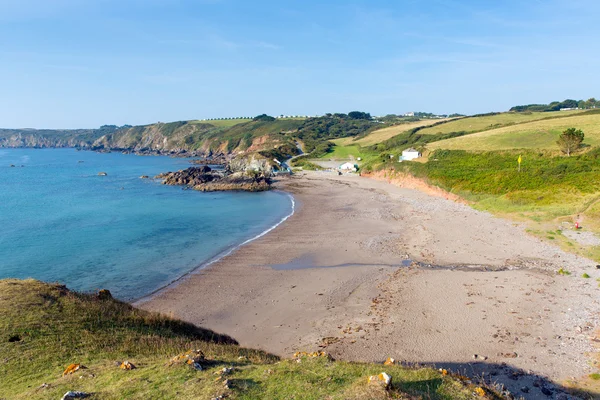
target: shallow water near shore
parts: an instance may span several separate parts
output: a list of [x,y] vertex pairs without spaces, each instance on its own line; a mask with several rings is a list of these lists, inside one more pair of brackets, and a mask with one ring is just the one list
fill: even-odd
[[[293,210],[289,195],[277,192],[252,193],[238,192],[203,193],[164,185],[152,179],[140,179],[141,175],[153,176],[159,173],[187,168],[190,163],[185,159],[162,157],[146,157],[116,153],[105,154],[69,149],[0,149],[0,278],[30,278],[63,283],[76,290],[91,291],[106,287],[118,298],[128,300],[142,297],[169,283],[227,250],[255,237],[279,222]],[[98,176],[98,172],[106,172],[107,176]]]

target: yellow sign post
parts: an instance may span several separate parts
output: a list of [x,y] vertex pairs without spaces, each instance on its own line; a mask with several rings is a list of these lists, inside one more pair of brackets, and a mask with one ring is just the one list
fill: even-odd
[[522,159],[521,155],[519,155],[518,160],[518,171],[519,173],[521,169],[521,165]]

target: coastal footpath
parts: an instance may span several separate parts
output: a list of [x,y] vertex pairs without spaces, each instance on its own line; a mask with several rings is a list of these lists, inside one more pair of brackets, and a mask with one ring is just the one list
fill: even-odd
[[599,368],[592,356],[596,353],[599,302],[597,282],[600,272],[591,260],[572,255],[528,235],[522,226],[470,208],[439,193],[430,193],[399,187],[380,180],[313,172],[279,180],[274,187],[294,194],[297,212],[278,228],[215,263],[188,276],[152,296],[138,301],[136,305],[148,310],[159,311],[234,337],[240,344],[288,356],[297,351],[323,350],[343,360],[380,362],[390,357],[410,363],[428,363],[503,384],[516,394],[533,399],[561,395],[563,386],[586,385],[585,377]]

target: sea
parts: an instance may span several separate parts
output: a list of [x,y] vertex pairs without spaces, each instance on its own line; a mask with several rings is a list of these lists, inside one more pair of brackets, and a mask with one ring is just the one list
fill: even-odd
[[[100,153],[70,149],[0,149],[0,278],[30,278],[65,284],[71,289],[87,292],[109,289],[116,298],[130,301],[146,296],[198,268],[206,265],[274,228],[293,213],[293,198],[288,194],[276,191],[258,193],[238,192],[217,192],[205,193],[162,184],[151,177],[163,172],[184,169],[190,166],[188,159],[160,156],[141,156],[117,153]],[[140,179],[144,174],[151,179]]]

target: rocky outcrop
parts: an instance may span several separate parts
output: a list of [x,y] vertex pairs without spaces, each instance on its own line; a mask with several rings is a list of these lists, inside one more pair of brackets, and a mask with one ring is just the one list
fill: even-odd
[[155,177],[162,180],[165,185],[176,185],[187,186],[200,191],[234,191],[238,190],[255,192],[269,190],[270,188],[270,179],[265,174],[258,172],[233,172],[229,169],[223,170],[213,170],[209,166],[191,167],[181,171],[163,173]]

